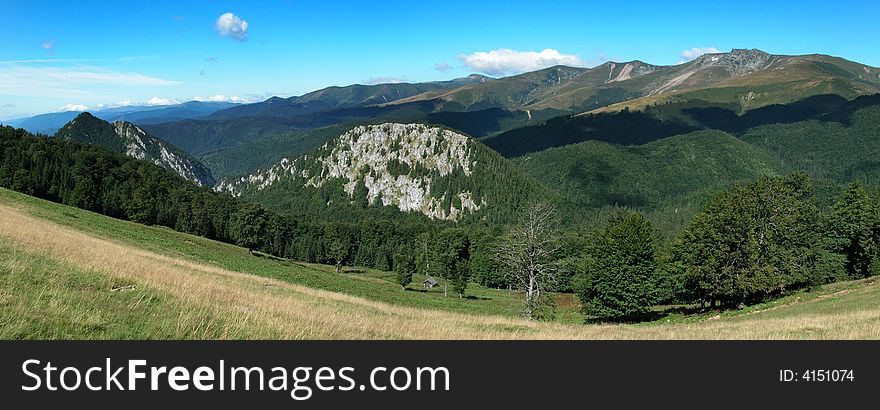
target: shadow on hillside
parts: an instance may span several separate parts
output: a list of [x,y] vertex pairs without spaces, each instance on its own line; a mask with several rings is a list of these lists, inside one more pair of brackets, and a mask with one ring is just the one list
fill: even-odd
[[752,128],[772,124],[781,124],[812,120],[839,122],[846,125],[856,110],[873,105],[880,105],[880,94],[861,96],[850,101],[840,95],[826,94],[813,96],[786,104],[775,104],[753,109],[740,115],[738,106],[730,104],[718,104],[700,100],[691,100],[684,102],[674,102],[646,107],[643,111],[624,111],[573,116],[569,115],[553,118],[536,125],[514,129],[483,140],[486,145],[508,158],[515,157],[551,148],[593,140],[619,145],[639,145],[672,136],[705,129],[712,129],[740,135]]
[[845,106],[849,101],[841,96],[833,95],[817,95],[787,104],[774,104],[750,110],[740,116],[733,110],[717,107],[698,107],[681,109],[681,112],[705,128],[721,130],[732,133],[741,134],[751,128],[772,124],[791,123],[820,118],[824,115]]
[[606,324],[610,323],[617,324],[631,324],[652,322],[659,321],[668,317],[675,316],[691,316],[706,313],[712,311],[716,311],[720,313],[722,310],[707,308],[696,306],[669,306],[660,310],[652,311],[645,314],[627,317],[614,320],[594,318],[589,318],[585,320],[584,324]]
[[642,315],[637,315],[620,318],[614,320],[599,318],[588,318],[583,322],[586,324],[607,324],[611,323],[616,324],[631,324],[657,321],[666,317],[670,314],[664,311],[653,311]]

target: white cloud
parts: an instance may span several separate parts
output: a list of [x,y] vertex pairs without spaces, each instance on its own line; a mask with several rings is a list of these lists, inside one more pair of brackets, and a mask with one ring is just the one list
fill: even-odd
[[0,95],[34,97],[75,98],[94,98],[94,87],[117,87],[121,86],[140,87],[175,86],[181,83],[132,72],[121,72],[97,67],[79,66],[47,66],[31,64],[7,63],[0,63]]
[[223,37],[227,37],[236,41],[246,41],[247,39],[248,22],[242,19],[238,16],[230,12],[228,12],[221,15],[217,20],[215,24],[215,28]]
[[374,77],[362,82],[367,85],[390,84],[394,84],[406,82],[406,79],[401,77]]
[[215,96],[205,97],[197,96],[193,98],[194,101],[205,102],[224,102],[241,103],[252,102],[248,99],[242,98],[237,96],[233,96],[229,97],[222,95],[213,95]]
[[48,40],[42,43],[42,48],[48,52],[49,54],[54,53],[55,44],[55,40]]
[[583,62],[577,55],[563,54],[553,49],[545,49],[541,51],[519,51],[508,49],[498,49],[485,52],[477,52],[466,55],[462,54],[456,57],[472,70],[496,76],[515,74],[537,70],[557,65],[582,66]]
[[85,105],[79,104],[67,104],[59,108],[59,111],[65,112],[68,111],[85,111],[89,108]]
[[690,49],[682,51],[680,56],[684,59],[683,62],[690,61],[708,53],[720,53],[721,51],[714,47],[695,47]]
[[451,70],[452,68],[449,64],[445,63],[437,63],[434,65],[434,69],[441,72],[446,72]]
[[166,99],[157,97],[153,97],[148,100],[146,104],[149,105],[169,105],[178,104],[179,102],[178,100],[170,99]]

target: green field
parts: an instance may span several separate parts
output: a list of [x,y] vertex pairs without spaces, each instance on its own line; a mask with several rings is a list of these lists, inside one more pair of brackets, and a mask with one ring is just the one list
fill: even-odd
[[406,292],[393,282],[392,273],[349,267],[337,274],[332,267],[254,256],[245,249],[161,228],[134,224],[0,189],[0,338],[211,338],[876,338],[880,337],[880,289],[873,280],[837,283],[737,311],[692,313],[685,307],[661,307],[657,321],[632,325],[585,324],[576,300],[567,294],[557,295],[557,323],[533,323],[519,318],[520,300],[515,292],[470,285],[467,298],[443,297],[442,288],[420,289],[418,277]]

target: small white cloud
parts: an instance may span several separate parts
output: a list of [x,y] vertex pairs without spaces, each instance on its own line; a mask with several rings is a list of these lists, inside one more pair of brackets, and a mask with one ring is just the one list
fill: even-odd
[[720,53],[721,51],[714,47],[695,47],[690,49],[682,51],[680,56],[684,59],[682,62],[690,61],[699,57],[705,54]]
[[541,51],[519,51],[508,49],[498,49],[485,52],[477,52],[466,55],[462,54],[456,57],[472,70],[495,76],[499,76],[533,71],[557,65],[582,66],[583,62],[577,55],[563,54],[554,49],[545,49]]
[[246,41],[247,39],[248,22],[242,19],[238,16],[230,12],[228,12],[221,15],[217,20],[215,24],[215,29],[219,32],[222,37],[227,37],[236,41]]
[[152,97],[147,101],[147,105],[170,105],[177,104],[180,102],[177,100],[171,99],[167,99],[156,97]]
[[89,108],[85,105],[79,104],[67,104],[59,108],[59,111],[65,112],[70,111],[85,111]]
[[55,41],[53,40],[48,40],[42,43],[42,48],[51,54],[54,53],[55,45]]
[[193,98],[194,101],[205,102],[222,102],[243,103],[250,102],[250,100],[236,96],[229,97],[222,95],[213,95],[215,96],[205,97],[197,96]]
[[113,107],[124,107],[133,105],[132,101],[130,100],[121,100],[111,106]]
[[362,82],[367,85],[390,84],[394,84],[406,82],[406,79],[401,77],[374,77]]
[[434,69],[441,72],[446,72],[451,70],[452,68],[449,64],[445,63],[437,63],[434,65]]

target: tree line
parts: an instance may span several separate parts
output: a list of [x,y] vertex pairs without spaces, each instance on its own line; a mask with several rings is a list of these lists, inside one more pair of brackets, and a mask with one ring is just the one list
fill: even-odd
[[[781,177],[761,177],[747,184],[739,184],[714,196],[707,206],[693,218],[683,233],[669,247],[659,248],[650,221],[637,211],[622,210],[593,232],[572,267],[571,287],[580,299],[583,311],[588,317],[600,320],[635,321],[649,318],[653,307],[659,304],[697,304],[704,308],[741,308],[788,292],[842,280],[866,278],[880,272],[880,202],[857,182],[851,183],[828,211],[822,212],[812,201],[812,184],[806,173],[796,173]],[[524,228],[533,226],[534,206],[518,227],[511,228],[497,246],[499,257],[506,262],[507,272],[521,283],[523,278],[551,283],[557,278],[551,275],[537,276],[535,266],[550,265],[564,266],[563,260],[546,252],[540,263],[536,262],[537,249],[559,249],[554,240],[539,241],[522,235]],[[524,314],[529,317],[538,300],[533,299],[530,285],[520,285],[526,300]],[[554,238],[554,224],[545,224],[542,231],[534,237]],[[507,255],[511,247],[519,248],[514,259]]]

